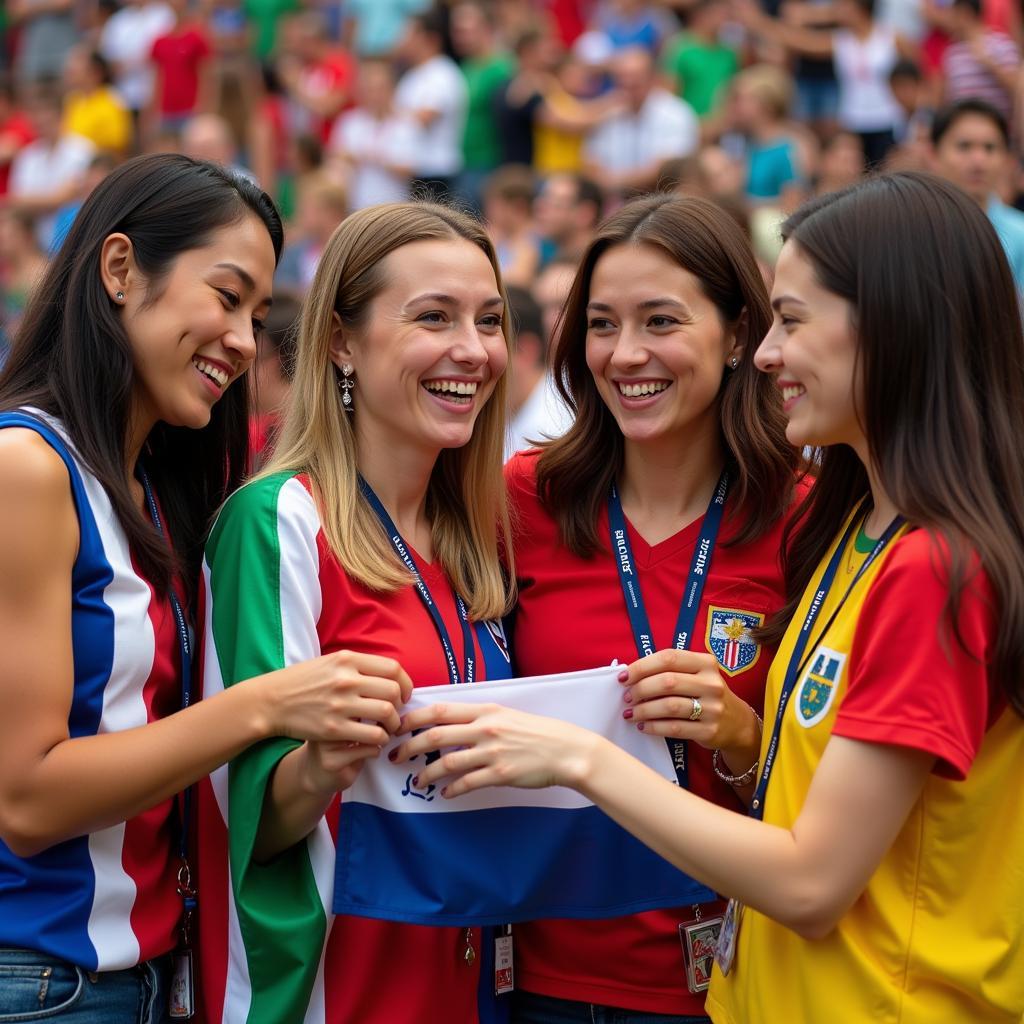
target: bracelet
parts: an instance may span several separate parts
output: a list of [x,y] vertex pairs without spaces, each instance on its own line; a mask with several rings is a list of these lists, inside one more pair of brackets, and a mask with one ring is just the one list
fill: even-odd
[[[758,758],[749,769],[740,775],[734,776],[726,773],[720,768],[721,756],[721,749],[715,749],[713,753],[712,762],[713,771],[719,779],[733,786],[746,786],[753,782],[756,778],[760,763]],[[754,711],[759,727],[759,731],[763,732],[763,719]]]

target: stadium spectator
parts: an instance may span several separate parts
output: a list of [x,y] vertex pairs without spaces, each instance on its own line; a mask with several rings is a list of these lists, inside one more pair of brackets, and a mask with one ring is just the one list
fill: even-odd
[[688,20],[686,29],[668,42],[661,60],[663,70],[674,79],[677,93],[687,102],[702,119],[713,113],[724,98],[727,85],[739,69],[739,57],[735,48],[721,40],[722,28],[728,16],[728,9],[724,0],[696,0],[687,8]]
[[542,238],[541,253],[543,263],[558,256],[579,257],[590,242],[602,215],[603,203],[602,192],[596,183],[581,174],[557,173],[548,176],[541,187],[534,206],[537,228]]
[[17,102],[13,80],[9,75],[0,73],[0,200],[7,193],[11,163],[18,152],[35,138],[35,131],[30,118]]
[[112,78],[107,61],[87,44],[74,47],[69,53],[64,70],[65,93],[63,123],[64,131],[88,139],[96,148],[124,156],[133,142],[133,127],[131,115],[120,96],[112,85]]
[[943,57],[943,70],[945,78],[944,98],[948,103],[971,97],[985,100],[999,111],[1005,118],[1009,118],[1020,81],[1021,55],[1016,43],[1007,34],[986,28],[982,16],[981,0],[953,0],[950,21],[953,38]]
[[393,54],[405,30],[408,17],[413,14],[422,12],[429,4],[431,0],[346,0],[343,7],[345,21],[343,27],[343,39],[347,47],[361,58],[373,57],[388,58]]
[[190,16],[188,0],[168,0],[175,17],[175,25],[154,41],[150,57],[156,69],[156,81],[147,115],[150,133],[157,135],[180,132],[188,118],[198,111],[212,110],[213,90],[213,67],[210,59],[213,52],[208,35],[201,22]]
[[296,337],[301,306],[295,298],[284,295],[277,297],[267,317],[265,330],[257,337],[257,352],[250,380],[251,390],[250,415],[250,448],[253,471],[258,471],[272,454],[291,385],[294,368]]
[[284,249],[274,278],[275,290],[302,299],[312,282],[322,253],[329,239],[348,212],[348,199],[345,189],[327,174],[313,174],[301,184],[298,191],[294,238],[289,240]]
[[77,0],[6,0],[6,14],[19,33],[19,43],[14,68],[17,80],[24,84],[56,79],[62,74],[64,61],[76,40],[75,13]]
[[172,29],[175,23],[175,15],[171,7],[162,0],[123,0],[122,6],[104,25],[99,41],[99,50],[112,67],[118,91],[126,106],[137,116],[146,109],[152,98],[155,76],[151,60],[153,44],[160,37]]
[[14,337],[31,293],[45,271],[47,263],[46,258],[37,241],[33,215],[24,211],[0,207],[0,324],[8,337]]
[[199,114],[190,119],[186,124],[181,135],[181,152],[194,159],[211,161],[231,170],[239,175],[255,180],[253,175],[238,162],[237,148],[228,123],[224,118],[216,114]]
[[503,279],[508,284],[528,288],[534,277],[540,262],[540,247],[533,216],[533,203],[536,191],[536,182],[531,168],[519,165],[505,165],[486,180],[483,193],[484,218],[495,247]]
[[554,339],[557,325],[572,285],[578,263],[578,257],[566,256],[557,256],[542,268],[536,278],[532,288],[532,295],[540,309],[545,349],[549,351]]

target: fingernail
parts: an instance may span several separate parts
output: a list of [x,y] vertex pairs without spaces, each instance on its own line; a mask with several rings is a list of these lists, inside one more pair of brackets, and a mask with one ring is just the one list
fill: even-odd
[[418,775],[414,776],[412,780],[412,784],[414,788],[419,788],[419,780]]
[[623,699],[626,703],[631,703],[633,698],[632,695],[631,690],[625,690]]
[[388,754],[388,760],[392,762],[396,761],[398,756],[398,749],[394,747]]
[[618,674],[617,678],[620,683],[624,683],[628,681],[629,677],[628,670],[624,669]]
[[646,725],[642,722],[638,722],[637,725],[638,730],[643,731]]
[[447,791],[447,787],[444,787],[440,790],[440,794],[442,798],[446,797]]
[[634,714],[634,709],[628,708],[623,711],[622,717],[627,720],[632,718]]

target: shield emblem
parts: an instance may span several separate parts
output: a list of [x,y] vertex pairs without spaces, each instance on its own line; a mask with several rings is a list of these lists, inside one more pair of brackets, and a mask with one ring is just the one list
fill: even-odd
[[727,609],[715,606],[708,606],[708,623],[705,640],[707,650],[714,654],[723,672],[732,677],[751,668],[759,659],[760,647],[750,634],[764,623],[764,615],[740,610]]
[[797,719],[802,726],[809,728],[823,719],[834,701],[847,655],[824,647],[819,647],[815,652],[799,685],[796,703]]

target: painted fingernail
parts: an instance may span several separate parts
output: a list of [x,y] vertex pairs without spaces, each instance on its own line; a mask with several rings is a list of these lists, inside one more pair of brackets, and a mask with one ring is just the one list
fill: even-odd
[[628,708],[623,711],[622,717],[627,720],[632,718],[634,714],[634,709]]
[[624,683],[628,681],[629,677],[628,670],[624,669],[618,674],[617,678],[620,683]]
[[637,725],[638,730],[643,731],[645,728],[645,724],[642,722],[638,722]]
[[632,694],[630,690],[625,690],[623,699],[626,703],[631,703],[633,699]]
[[389,761],[393,762],[397,760],[398,754],[398,749],[396,748],[390,751],[387,756]]
[[442,798],[446,797],[447,791],[447,787],[444,787],[440,790],[440,794]]
[[414,788],[419,788],[419,779],[418,775],[412,778],[412,784]]

